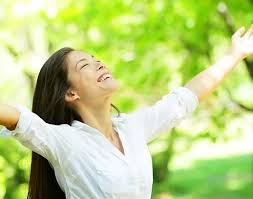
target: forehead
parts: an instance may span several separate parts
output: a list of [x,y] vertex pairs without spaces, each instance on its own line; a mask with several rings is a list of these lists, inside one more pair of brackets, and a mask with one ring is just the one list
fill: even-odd
[[75,51],[77,50],[70,52],[67,56],[66,60],[68,67],[72,70],[74,69],[75,70],[77,64],[81,62],[83,62],[79,60],[84,60],[84,59],[89,61],[90,60],[92,59],[92,56],[89,54],[85,52],[81,51]]
[[85,52],[81,51],[73,51],[71,52],[70,52],[67,58],[67,60],[70,64],[73,63],[71,64],[76,64],[79,60],[84,59],[91,59],[92,57],[91,55]]

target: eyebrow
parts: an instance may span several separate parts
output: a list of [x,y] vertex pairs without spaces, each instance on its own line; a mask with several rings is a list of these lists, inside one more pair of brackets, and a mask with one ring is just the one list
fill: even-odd
[[[80,59],[76,64],[76,67],[75,67],[77,70],[77,66],[81,61],[88,60],[86,58],[84,58]],[[92,58],[95,58],[93,57],[95,56],[91,55]]]
[[84,58],[80,59],[76,64],[76,68],[77,70],[77,66],[81,61],[88,60]]

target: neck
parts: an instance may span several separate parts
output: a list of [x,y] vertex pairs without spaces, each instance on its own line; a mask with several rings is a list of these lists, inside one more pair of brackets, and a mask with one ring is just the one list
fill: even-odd
[[94,128],[95,128],[105,135],[107,138],[111,138],[113,133],[112,123],[111,118],[111,100],[107,99],[109,100],[103,101],[104,102],[94,104],[94,102],[89,104],[86,104],[88,103],[78,105],[77,109],[80,116],[83,122],[88,125]]

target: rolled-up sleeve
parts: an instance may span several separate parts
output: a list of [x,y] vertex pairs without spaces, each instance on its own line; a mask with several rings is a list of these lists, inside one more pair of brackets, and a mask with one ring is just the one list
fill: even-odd
[[56,125],[48,124],[37,115],[25,107],[20,105],[15,106],[20,113],[19,119],[15,129],[12,131],[7,130],[9,129],[4,128],[0,131],[3,136],[7,135],[11,135],[16,139],[21,142],[21,144],[35,152],[39,154],[50,161],[55,161],[57,155],[56,151],[57,151],[56,147],[61,137],[60,133],[58,133],[60,129],[60,125]]
[[147,142],[151,140],[155,136],[159,133],[166,131],[174,127],[181,121],[187,117],[192,114],[192,113],[196,108],[198,104],[198,99],[196,95],[190,90],[184,87],[178,87],[163,97],[153,105],[148,107],[142,108],[134,112],[128,114],[129,121],[135,124],[132,125],[140,126],[144,133],[144,136]]

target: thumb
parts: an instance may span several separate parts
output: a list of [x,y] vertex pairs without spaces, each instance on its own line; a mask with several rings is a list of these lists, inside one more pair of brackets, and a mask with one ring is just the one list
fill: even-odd
[[233,34],[232,39],[235,39],[241,37],[245,31],[245,27],[243,26],[240,28]]

